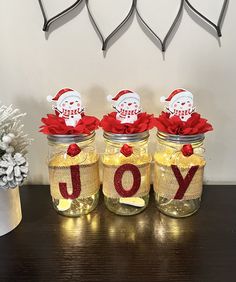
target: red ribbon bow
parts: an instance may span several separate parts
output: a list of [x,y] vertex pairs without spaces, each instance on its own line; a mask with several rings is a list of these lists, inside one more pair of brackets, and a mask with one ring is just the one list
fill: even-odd
[[133,153],[133,148],[127,144],[125,144],[121,147],[120,152],[126,157],[128,157],[132,155]]
[[81,151],[80,147],[75,143],[73,144],[72,144],[68,147],[67,152],[68,155],[72,157],[73,157],[79,154]]
[[186,144],[185,146],[184,144],[181,150],[182,154],[186,157],[188,157],[192,155],[194,153],[193,148],[191,144]]

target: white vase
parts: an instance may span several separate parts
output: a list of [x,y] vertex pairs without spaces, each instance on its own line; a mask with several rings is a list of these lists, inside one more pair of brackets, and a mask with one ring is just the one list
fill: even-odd
[[13,189],[8,189],[6,190],[0,189],[0,236],[4,235],[16,228],[20,222],[22,218],[21,207],[20,196],[18,187],[17,187]]

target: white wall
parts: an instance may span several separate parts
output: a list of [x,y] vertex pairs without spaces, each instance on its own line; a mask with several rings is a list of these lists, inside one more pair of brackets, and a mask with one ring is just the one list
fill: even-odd
[[[148,112],[157,114],[161,112],[162,106],[159,101],[160,96],[167,95],[176,87],[184,87],[195,93],[195,102],[199,111],[213,123],[215,131],[207,135],[207,156],[208,164],[205,175],[205,182],[210,183],[236,183],[235,160],[236,117],[235,112],[236,96],[235,92],[236,70],[236,57],[235,53],[236,41],[234,26],[236,26],[236,1],[230,2],[222,31],[223,35],[220,45],[215,37],[193,20],[185,10],[179,28],[168,49],[164,60],[160,51],[155,45],[144,33],[135,16],[131,25],[111,47],[104,56],[101,50],[101,43],[90,22],[86,8],[80,9],[54,26],[52,32],[45,36],[41,29],[43,24],[41,12],[37,1],[25,0],[23,1],[1,1],[0,16],[0,79],[1,91],[0,98],[4,104],[14,103],[18,107],[27,112],[28,116],[25,120],[25,129],[34,139],[29,155],[31,170],[29,182],[38,183],[48,183],[46,162],[47,146],[46,136],[38,133],[40,118],[50,111],[51,105],[47,103],[45,97],[56,93],[60,88],[69,87],[79,90],[83,95],[88,114],[93,114],[99,117],[110,110],[110,105],[106,101],[106,96],[124,88],[133,89],[142,95],[143,107]],[[104,32],[108,33],[113,27],[112,22],[118,22],[130,5],[131,1],[91,0],[91,6]],[[159,35],[163,35],[177,8],[173,6],[173,0],[147,0],[143,1],[139,0],[141,11],[146,15],[150,15],[150,21],[160,27]],[[203,1],[191,0],[210,16],[215,19],[222,1],[210,0]],[[70,3],[74,1],[44,0],[45,5],[48,1],[61,9],[65,3]],[[102,139],[98,137],[98,143],[102,144]],[[153,135],[152,142],[152,148],[155,140]],[[49,8],[51,15],[53,5]]]

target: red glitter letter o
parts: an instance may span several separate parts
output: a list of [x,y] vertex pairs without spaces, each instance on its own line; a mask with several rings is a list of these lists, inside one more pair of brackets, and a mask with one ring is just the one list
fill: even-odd
[[[131,164],[124,164],[117,169],[114,176],[114,185],[116,190],[121,197],[131,197],[139,190],[141,182],[141,174],[139,170],[135,165]],[[133,177],[133,183],[132,187],[128,190],[125,190],[122,185],[122,178],[125,171],[129,171],[132,173]]]

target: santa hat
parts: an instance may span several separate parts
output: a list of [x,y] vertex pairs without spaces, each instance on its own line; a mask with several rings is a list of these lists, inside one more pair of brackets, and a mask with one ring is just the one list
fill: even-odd
[[140,100],[140,98],[138,94],[129,90],[123,90],[118,93],[117,93],[115,97],[110,96],[112,95],[107,96],[107,100],[110,102],[113,101],[118,102],[118,103],[125,99],[131,98],[135,98],[139,100]]
[[59,103],[63,100],[68,97],[75,96],[81,98],[81,94],[76,91],[69,88],[63,88],[65,89],[61,89],[54,97],[51,96],[47,96],[47,99],[49,102],[56,101]]
[[178,99],[182,97],[188,97],[192,99],[193,99],[193,94],[187,90],[183,89],[177,89],[173,91],[167,98],[163,96],[160,99],[161,102],[173,102],[173,101]]

